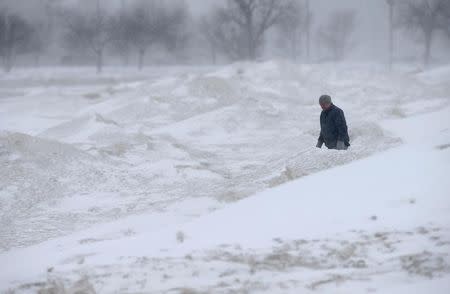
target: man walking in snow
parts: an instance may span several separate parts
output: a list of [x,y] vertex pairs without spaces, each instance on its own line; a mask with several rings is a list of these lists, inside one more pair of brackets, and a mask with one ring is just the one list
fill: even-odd
[[345,116],[343,111],[332,103],[331,97],[327,95],[322,95],[319,100],[319,103],[322,109],[320,117],[320,122],[321,130],[316,147],[321,148],[324,142],[328,149],[346,150],[350,146],[349,142],[349,138]]

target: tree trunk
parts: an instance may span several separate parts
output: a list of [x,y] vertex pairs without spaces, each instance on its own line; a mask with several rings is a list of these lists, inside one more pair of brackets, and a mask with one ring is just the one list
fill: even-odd
[[13,62],[13,45],[11,40],[9,39],[12,39],[11,32],[10,22],[9,18],[7,14],[5,14],[4,19],[4,35],[0,37],[3,38],[3,47],[4,45],[3,52],[3,64],[5,73],[9,73],[11,71]]
[[40,53],[35,53],[34,58],[34,65],[37,69],[40,65]]
[[3,61],[4,72],[7,73],[11,72],[13,65],[13,53],[11,48],[6,48],[4,52]]
[[144,65],[144,61],[146,50],[144,49],[139,49],[138,64],[138,69],[141,71],[143,69]]
[[297,41],[293,40],[292,39],[291,46],[291,57],[294,62],[298,61],[297,60],[296,44],[294,43]]
[[11,70],[11,68],[8,63],[6,59],[4,59],[3,64],[3,69],[5,73],[9,73]]
[[211,47],[211,57],[213,65],[216,65],[217,61],[217,56],[216,47],[213,45],[209,46]]
[[255,42],[253,32],[253,22],[252,15],[247,15],[247,27],[248,47],[248,59],[253,60],[254,60],[256,56],[255,51]]
[[5,61],[4,68],[4,72],[6,73],[10,73],[12,69],[12,61],[10,59],[6,59]]
[[102,73],[103,69],[103,52],[101,49],[97,54],[97,64],[96,62],[97,74],[98,74]]
[[424,66],[427,68],[430,62],[431,50],[432,41],[433,37],[433,31],[431,30],[425,32],[425,42],[424,61]]
[[127,50],[123,52],[122,57],[123,66],[128,67],[129,65],[129,58],[130,60],[129,56],[130,56],[129,50]]
[[391,2],[389,4],[389,70],[392,70],[393,60],[393,53],[394,49],[393,49],[394,29],[393,18],[394,8],[394,4],[395,3]]
[[296,63],[298,60],[298,40],[296,35],[298,34],[294,33],[291,37],[291,57]]
[[339,61],[339,50],[337,45],[335,45],[333,52],[334,57],[334,61],[337,62]]
[[307,62],[310,62],[310,40],[311,22],[310,1],[309,0],[306,0],[306,41],[306,56]]

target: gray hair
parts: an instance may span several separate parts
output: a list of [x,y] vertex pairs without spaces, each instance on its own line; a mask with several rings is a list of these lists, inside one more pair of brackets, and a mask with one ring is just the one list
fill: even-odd
[[332,102],[331,97],[328,95],[322,95],[319,99],[319,103],[322,104],[331,104]]

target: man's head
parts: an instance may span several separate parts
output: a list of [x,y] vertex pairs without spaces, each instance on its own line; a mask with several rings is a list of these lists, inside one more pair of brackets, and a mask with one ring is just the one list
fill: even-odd
[[331,97],[328,95],[322,95],[319,99],[319,103],[321,107],[323,110],[327,110],[331,107],[332,103]]

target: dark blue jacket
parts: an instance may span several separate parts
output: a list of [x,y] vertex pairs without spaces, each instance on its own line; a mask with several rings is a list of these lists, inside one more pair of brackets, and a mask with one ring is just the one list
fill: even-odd
[[350,146],[349,139],[348,131],[345,117],[344,112],[339,108],[333,104],[328,110],[323,110],[320,116],[320,120],[321,130],[320,135],[318,140],[320,144],[325,143],[326,147],[330,149],[335,149],[337,145],[337,141],[343,141],[346,146]]

